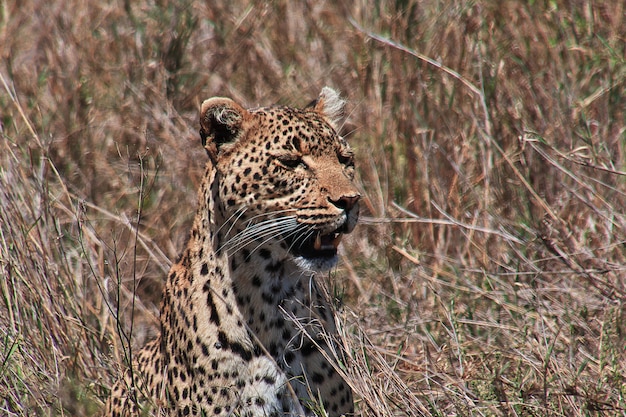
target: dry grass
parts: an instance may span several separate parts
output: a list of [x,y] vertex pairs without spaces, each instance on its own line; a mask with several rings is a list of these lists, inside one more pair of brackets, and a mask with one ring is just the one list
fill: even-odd
[[223,94],[250,106],[275,103],[304,105],[326,84],[343,91],[351,106],[344,129],[356,149],[364,200],[361,225],[345,243],[342,263],[330,284],[346,305],[341,322],[350,361],[345,371],[357,394],[361,415],[584,416],[626,415],[626,38],[626,8],[621,1],[479,2],[355,1],[343,6],[330,2],[155,1],[125,2],[6,0],[0,10],[0,415],[95,415],[129,349],[153,335],[162,280],[171,261],[181,249],[194,212],[195,194],[206,158],[197,138],[197,110],[202,99]]

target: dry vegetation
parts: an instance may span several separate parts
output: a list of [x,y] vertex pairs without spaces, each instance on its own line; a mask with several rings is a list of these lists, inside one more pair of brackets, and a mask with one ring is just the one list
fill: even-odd
[[357,151],[363,199],[361,225],[345,243],[342,263],[330,280],[333,291],[344,298],[343,339],[353,361],[346,369],[362,415],[573,416],[626,415],[626,7],[622,1],[388,1],[322,2],[166,1],[4,0],[0,12],[0,415],[96,415],[128,350],[153,335],[161,284],[168,266],[182,247],[194,211],[195,193],[206,159],[197,134],[197,110],[202,99],[223,94],[250,106],[275,103],[303,106],[326,84],[341,90],[351,103],[344,129]]

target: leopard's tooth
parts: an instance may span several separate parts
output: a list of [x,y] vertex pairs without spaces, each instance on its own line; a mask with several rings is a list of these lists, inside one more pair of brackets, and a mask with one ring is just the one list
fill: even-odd
[[319,233],[317,233],[314,243],[314,246],[313,246],[315,250],[321,250],[321,245],[322,243],[321,238],[321,234]]
[[333,240],[332,245],[333,243],[334,248],[336,249],[340,243],[343,236],[343,234],[341,233],[337,233],[337,234]]

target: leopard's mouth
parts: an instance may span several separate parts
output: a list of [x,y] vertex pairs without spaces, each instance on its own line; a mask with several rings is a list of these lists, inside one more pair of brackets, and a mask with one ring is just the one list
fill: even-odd
[[332,258],[336,256],[338,247],[345,231],[345,227],[342,226],[334,231],[326,234],[324,234],[320,231],[314,232],[310,237],[303,241],[302,241],[296,237],[286,239],[289,245],[289,249],[292,254],[308,259],[327,258]]

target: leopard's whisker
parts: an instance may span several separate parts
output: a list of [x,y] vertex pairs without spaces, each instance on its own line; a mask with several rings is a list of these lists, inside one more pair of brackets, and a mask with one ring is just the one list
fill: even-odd
[[292,242],[288,249],[290,251],[295,247],[302,245],[308,239],[315,233],[315,229],[314,229],[309,226],[304,224],[300,224],[298,228],[297,228],[292,232],[288,235],[285,236],[285,239],[290,237],[296,234],[296,238],[292,240]]
[[[218,229],[218,233],[230,222],[230,226],[226,234],[228,237],[237,223],[245,213],[249,207],[243,206],[238,209],[227,219],[224,222]],[[275,218],[274,217],[261,222],[255,223],[255,220],[267,216],[274,216],[290,212],[295,211],[295,209],[285,209],[274,212],[264,213],[257,214],[249,219],[247,219],[247,224],[246,228],[253,224],[259,224],[267,222],[273,222]]]
[[265,232],[265,229],[272,227],[281,227],[289,225],[295,225],[295,217],[286,217],[282,218],[276,219],[271,219],[261,222],[253,224],[248,226],[243,230],[231,238],[230,241],[242,240],[247,238],[256,236],[257,234]]
[[227,232],[226,235],[227,237],[231,232],[232,230],[235,225],[244,214],[248,207],[244,206],[238,209],[227,219],[224,222],[217,230],[218,234],[232,219],[232,223]]
[[265,212],[257,214],[249,219],[248,220],[249,224],[254,222],[258,219],[263,217],[272,216],[273,219],[279,219],[283,217],[293,217],[291,216],[280,216],[283,214],[291,212],[295,212],[297,209],[293,208],[289,208],[287,209],[279,210],[275,211]]
[[[256,233],[256,229],[259,228],[260,229],[266,225],[277,223],[287,218],[291,219],[296,217],[291,216],[275,217],[255,223],[254,220],[261,217],[266,214],[261,215],[257,215],[250,219],[247,223],[244,229],[233,236],[230,240],[231,241],[245,237],[248,233]],[[277,213],[289,212],[294,210],[283,210]],[[229,235],[232,229],[232,227],[228,234]]]
[[[284,241],[295,235],[297,236],[292,242],[287,251],[289,251],[300,242],[300,244],[304,243],[308,239],[315,233],[314,229],[307,225],[299,223],[296,223],[295,227],[292,228],[286,232],[281,232],[279,235],[279,240]],[[256,251],[259,247],[263,245],[273,238],[273,234],[269,239],[267,239],[255,247],[252,252]],[[304,231],[300,230],[304,228]]]
[[[295,217],[282,217],[284,218],[266,220],[247,227],[227,241],[222,247],[234,253],[256,240],[263,239],[267,236],[272,236],[281,235],[287,232],[291,232],[297,225]],[[270,239],[263,242],[263,244],[270,240]]]

